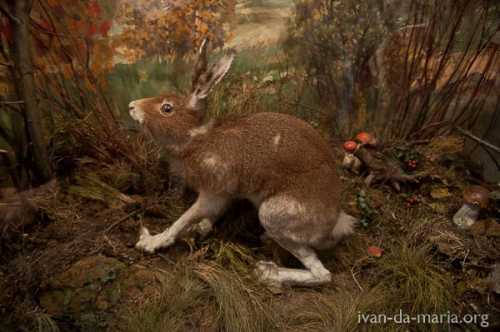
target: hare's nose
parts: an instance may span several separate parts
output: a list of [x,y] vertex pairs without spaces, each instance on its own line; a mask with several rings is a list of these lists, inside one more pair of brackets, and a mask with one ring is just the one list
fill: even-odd
[[136,107],[136,103],[135,102],[131,102],[128,107],[130,116],[135,120],[142,124],[144,121],[144,113],[140,106],[138,107]]

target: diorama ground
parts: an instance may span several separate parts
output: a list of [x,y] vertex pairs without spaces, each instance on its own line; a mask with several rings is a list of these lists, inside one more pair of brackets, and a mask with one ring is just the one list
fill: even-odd
[[[490,274],[499,257],[500,241],[498,201],[492,203],[474,227],[468,230],[460,230],[450,220],[462,203],[461,192],[467,184],[479,183],[466,159],[460,156],[460,139],[451,137],[434,141],[427,145],[408,146],[407,150],[419,156],[419,170],[427,174],[419,183],[404,185],[400,193],[383,183],[367,188],[361,177],[339,169],[344,187],[342,204],[345,210],[362,220],[353,236],[334,249],[321,252],[319,256],[333,275],[333,281],[326,286],[315,288],[271,288],[258,283],[252,272],[257,260],[272,260],[283,266],[300,267],[300,263],[271,241],[261,240],[262,231],[252,204],[243,201],[236,203],[217,224],[213,234],[205,239],[187,237],[170,248],[151,255],[142,253],[134,248],[140,226],[145,225],[156,234],[167,227],[191,204],[194,195],[162,172],[163,166],[141,173],[125,162],[103,164],[89,158],[78,159],[71,174],[30,193],[26,198],[37,209],[33,217],[2,226],[2,263],[0,269],[0,310],[2,331],[233,331],[455,331],[496,330],[500,325],[500,296],[492,291],[494,282]],[[379,315],[445,315],[430,322],[398,324],[388,319],[384,324]],[[340,162],[342,155],[338,143],[332,142],[332,151]],[[453,315],[468,322],[458,324]]]
[[[58,180],[22,195],[0,195],[0,211],[8,211],[0,224],[0,331],[330,331],[497,331],[500,327],[499,275],[491,274],[500,257],[500,197],[498,186],[482,182],[476,164],[463,155],[463,139],[455,137],[441,137],[429,142],[386,142],[384,154],[402,163],[407,156],[418,159],[417,172],[424,174],[418,183],[404,184],[400,193],[384,182],[366,187],[363,177],[337,167],[343,186],[342,207],[361,220],[354,235],[333,249],[321,252],[319,256],[334,277],[330,284],[314,288],[271,288],[259,283],[252,272],[258,260],[271,260],[282,266],[301,267],[300,263],[272,241],[264,240],[255,209],[248,201],[236,202],[217,223],[214,232],[204,239],[187,236],[173,246],[150,255],[135,249],[139,228],[144,224],[154,233],[161,232],[178,218],[194,200],[195,194],[184,188],[178,179],[171,178],[157,148],[131,132],[130,143],[141,147],[135,164],[124,158],[104,161],[88,157],[81,148],[66,148],[57,154]],[[292,71],[280,73],[280,49],[275,45],[284,33],[292,0],[259,1],[239,1],[237,19],[229,46],[239,51],[227,84],[212,97],[215,113],[245,108],[245,112],[264,110],[291,112],[318,127],[316,115],[279,98],[282,94],[297,88]],[[123,111],[131,99],[154,95],[172,87],[164,85],[175,78],[175,65],[145,62],[139,64],[118,66],[109,79]],[[489,206],[481,212],[480,219],[471,229],[461,230],[451,220],[462,204],[462,189],[479,183],[494,193]],[[342,144],[334,138],[327,137],[339,166],[343,157]],[[301,102],[311,106],[307,96]],[[186,70],[189,64],[176,64]]]

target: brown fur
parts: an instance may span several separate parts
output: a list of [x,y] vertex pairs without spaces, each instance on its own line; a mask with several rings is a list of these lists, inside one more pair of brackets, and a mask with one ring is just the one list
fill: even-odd
[[[314,208],[316,212],[310,223],[304,226],[294,225],[298,233],[311,240],[316,236],[307,235],[307,229],[312,228],[316,233],[321,227],[321,234],[331,234],[335,225],[340,195],[340,183],[335,172],[335,163],[327,142],[308,123],[289,115],[274,113],[259,113],[216,124],[192,137],[191,132],[203,127],[200,116],[184,107],[180,107],[170,116],[162,116],[159,111],[160,104],[163,100],[174,101],[178,105],[182,105],[181,98],[167,96],[141,100],[137,105],[143,107],[145,118],[144,129],[165,146],[173,164],[178,166],[173,170],[184,178],[187,184],[196,191],[208,191],[227,196],[254,199],[261,202],[273,195],[285,194]],[[207,165],[206,161],[214,157],[214,166]],[[279,137],[279,143],[275,144],[275,137]],[[322,240],[320,235],[316,242]]]

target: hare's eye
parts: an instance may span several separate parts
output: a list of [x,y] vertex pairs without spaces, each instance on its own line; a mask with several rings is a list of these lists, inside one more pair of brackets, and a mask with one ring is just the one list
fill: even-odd
[[163,114],[168,114],[172,113],[174,109],[172,104],[166,103],[162,105],[161,104],[160,111]]

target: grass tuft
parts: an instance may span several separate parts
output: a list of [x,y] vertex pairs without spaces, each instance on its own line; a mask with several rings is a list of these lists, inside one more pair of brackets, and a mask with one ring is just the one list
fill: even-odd
[[451,306],[451,298],[450,289],[452,289],[452,285],[447,275],[442,272],[433,262],[433,257],[430,251],[430,245],[424,244],[419,246],[403,242],[399,242],[390,249],[382,258],[379,263],[380,271],[380,278],[390,291],[389,298],[392,297],[391,306],[386,309],[385,312],[390,309],[395,312],[402,310],[409,314],[437,314],[446,312]]
[[214,261],[218,264],[222,266],[229,266],[235,271],[242,274],[249,273],[254,266],[256,262],[255,258],[254,258],[250,249],[244,246],[234,243],[215,240],[210,246],[213,251]]
[[272,312],[268,310],[264,301],[260,298],[256,288],[246,281],[241,278],[237,273],[227,270],[216,264],[204,264],[197,267],[197,272],[201,279],[205,281],[209,286],[210,292],[214,299],[217,307],[219,325],[223,331],[238,331],[245,332],[268,331],[275,330],[275,323],[271,317]]
[[190,316],[193,312],[198,310],[204,303],[204,298],[206,298],[206,289],[201,281],[191,272],[185,269],[180,269],[161,280],[162,286],[158,293],[158,297],[152,299],[142,307],[137,310],[130,311],[126,317],[125,332],[152,332],[167,331],[172,332],[189,330]]
[[374,311],[384,305],[384,295],[386,291],[382,286],[378,286],[371,289],[363,291],[354,291],[341,287],[337,290],[307,291],[299,295],[300,301],[295,300],[291,305],[285,304],[280,310],[284,330],[293,331],[359,331],[359,313],[363,313]]

